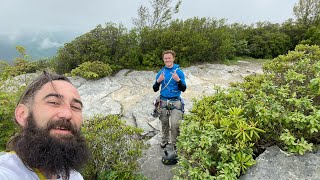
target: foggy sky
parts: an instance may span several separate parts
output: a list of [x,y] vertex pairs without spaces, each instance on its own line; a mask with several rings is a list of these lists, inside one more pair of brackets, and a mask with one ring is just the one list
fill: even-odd
[[[0,9],[0,34],[15,34],[27,31],[72,31],[82,33],[88,32],[99,24],[104,24],[107,22],[121,23],[128,28],[132,28],[132,18],[137,17],[137,10],[140,5],[149,6],[149,0],[1,0]],[[184,19],[195,17],[210,17],[219,19],[226,18],[228,23],[232,23],[236,22],[240,23],[249,24],[261,21],[267,21],[275,23],[281,23],[290,18],[294,18],[293,13],[293,6],[299,0],[182,0],[180,11],[173,18]]]

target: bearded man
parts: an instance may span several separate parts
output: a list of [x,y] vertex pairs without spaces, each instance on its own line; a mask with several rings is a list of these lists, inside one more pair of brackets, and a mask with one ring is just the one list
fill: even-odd
[[80,99],[79,93],[69,79],[64,76],[52,74],[45,72],[29,85],[21,96],[15,110],[15,120],[20,128],[20,132],[8,142],[8,152],[0,156],[0,180],[12,179],[16,180],[21,179],[35,180],[50,179],[68,179],[73,180],[84,179],[78,171],[87,161],[90,154],[85,142],[85,140],[80,131],[83,120],[82,111],[83,105]]

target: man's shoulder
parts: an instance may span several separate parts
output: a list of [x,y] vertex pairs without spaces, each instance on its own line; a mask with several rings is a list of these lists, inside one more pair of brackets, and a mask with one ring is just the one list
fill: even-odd
[[13,154],[8,152],[0,152],[0,166],[7,164],[7,162],[13,159]]
[[14,171],[15,171],[22,166],[24,166],[22,162],[19,158],[15,153],[7,152],[5,153],[0,155],[0,168],[4,169],[7,168],[5,169],[10,169]]
[[[25,178],[34,179],[35,176],[31,174],[26,174],[22,167],[24,166],[22,162],[20,160],[16,155],[17,154],[12,153],[8,152],[10,153],[5,153],[0,155],[0,178],[1,180],[4,179],[4,180],[9,179],[18,179]],[[24,168],[26,169],[25,166]]]
[[[19,179],[25,179],[26,178],[31,180],[34,179],[38,179],[38,175],[34,172],[29,169],[24,165],[20,159],[15,153],[8,152],[6,153],[1,153],[0,156],[0,180]],[[76,171],[72,171],[70,175],[70,180],[83,180],[83,179],[82,175],[78,172]]]
[[180,68],[179,67],[176,71],[178,75],[184,75],[184,73],[182,69]]
[[162,73],[165,69],[165,67],[163,67],[156,73]]
[[70,180],[83,180],[83,179],[82,175],[78,172],[76,171],[72,171],[70,175]]
[[178,72],[179,71],[183,72],[180,66],[181,65],[175,64],[174,63],[173,69]]

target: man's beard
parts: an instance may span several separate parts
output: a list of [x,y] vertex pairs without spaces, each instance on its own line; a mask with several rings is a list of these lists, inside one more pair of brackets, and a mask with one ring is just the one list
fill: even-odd
[[[28,117],[28,124],[26,128],[23,128],[19,134],[13,138],[9,145],[10,145],[12,150],[14,150],[21,159],[28,167],[33,168],[38,168],[47,175],[54,175],[59,174],[65,179],[69,179],[70,172],[73,170],[79,171],[82,166],[86,163],[90,155],[89,151],[84,138],[80,133],[80,131],[68,120],[64,119],[56,121],[50,121],[45,129],[39,128],[36,124],[32,113],[32,111]],[[63,135],[53,137],[49,133],[51,128],[56,128],[58,127],[62,127],[70,131],[72,135]]]

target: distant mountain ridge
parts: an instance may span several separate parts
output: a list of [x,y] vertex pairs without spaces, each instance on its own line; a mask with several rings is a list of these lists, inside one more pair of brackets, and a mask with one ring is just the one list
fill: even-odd
[[81,34],[79,33],[71,32],[67,31],[59,32],[28,32],[12,34],[8,35],[9,34],[0,34],[0,60],[8,62],[12,62],[15,58],[19,56],[16,50],[16,46],[22,46],[26,49],[26,53],[30,56],[31,60],[37,60],[52,57],[56,55],[58,49],[64,46],[64,44],[70,42],[75,38]]

